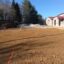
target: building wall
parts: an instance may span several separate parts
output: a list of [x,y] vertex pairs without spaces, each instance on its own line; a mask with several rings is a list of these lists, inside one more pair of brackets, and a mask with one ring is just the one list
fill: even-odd
[[60,22],[60,26],[63,27],[64,27],[64,20]]
[[57,27],[61,25],[60,24],[58,17],[55,17],[53,20],[53,26]]
[[53,26],[53,21],[49,18],[47,18],[46,21],[46,25],[49,26]]

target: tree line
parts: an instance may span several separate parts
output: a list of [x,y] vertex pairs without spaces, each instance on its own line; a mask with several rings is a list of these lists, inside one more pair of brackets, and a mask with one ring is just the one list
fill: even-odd
[[[8,20],[7,23],[4,21],[5,23],[4,27],[6,25],[8,27],[17,27],[21,24],[28,24],[26,25],[33,24],[37,24],[44,25],[45,23],[44,17],[43,19],[42,16],[39,14],[38,13],[34,6],[33,6],[29,0],[23,0],[22,6],[21,6],[16,2],[14,1],[16,0],[13,0],[10,8],[8,9],[10,10],[7,17],[7,14],[5,14],[5,21],[7,19]],[[1,23],[0,21],[0,25],[3,25],[2,21]],[[2,15],[1,13],[0,15]]]

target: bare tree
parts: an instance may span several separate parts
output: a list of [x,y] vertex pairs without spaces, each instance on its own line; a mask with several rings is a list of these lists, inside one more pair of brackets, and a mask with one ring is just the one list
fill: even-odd
[[0,4],[10,4],[10,0],[0,0]]

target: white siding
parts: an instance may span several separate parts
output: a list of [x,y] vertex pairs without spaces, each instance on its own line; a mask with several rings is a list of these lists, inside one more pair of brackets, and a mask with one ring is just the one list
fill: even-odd
[[64,21],[61,21],[60,24],[61,27],[64,27]]
[[[56,16],[53,20],[53,26],[54,26],[58,27],[59,25],[59,20]],[[56,25],[55,23],[56,21]]]
[[53,26],[53,22],[52,24],[53,21],[49,18],[46,19],[46,24],[49,26]]

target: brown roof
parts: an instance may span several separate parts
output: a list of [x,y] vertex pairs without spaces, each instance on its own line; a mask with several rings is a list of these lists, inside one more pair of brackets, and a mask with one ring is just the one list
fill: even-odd
[[[60,21],[64,20],[64,14],[63,16],[64,13],[62,13],[58,15],[53,17],[49,17],[52,21],[53,19],[53,18],[57,17]],[[61,15],[62,15],[62,16],[61,17]]]
[[58,16],[58,18],[60,21],[64,20],[64,16]]

